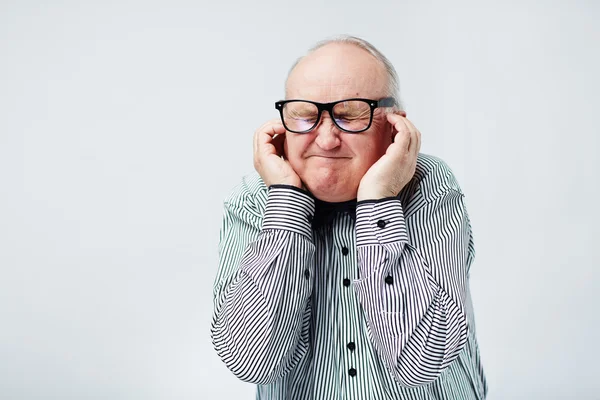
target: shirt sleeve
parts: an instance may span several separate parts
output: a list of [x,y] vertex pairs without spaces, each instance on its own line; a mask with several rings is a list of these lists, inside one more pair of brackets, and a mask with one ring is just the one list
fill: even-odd
[[381,359],[400,385],[414,387],[433,382],[458,355],[466,343],[468,328],[464,304],[466,296],[468,271],[474,255],[471,228],[461,192],[451,189],[421,206],[411,217],[414,222],[409,233],[401,201],[395,198],[382,201],[360,202],[357,208],[357,247],[360,279],[355,282],[355,290],[365,312],[370,337]]
[[276,380],[291,370],[308,348],[308,324],[310,316],[309,298],[312,291],[314,267],[314,247],[309,219],[314,213],[314,200],[305,192],[282,186],[272,186],[269,191],[263,218],[250,200],[241,197],[225,203],[225,212],[219,246],[219,267],[214,289],[214,310],[211,332],[213,344],[218,354],[230,370],[242,380],[258,384],[267,384]]

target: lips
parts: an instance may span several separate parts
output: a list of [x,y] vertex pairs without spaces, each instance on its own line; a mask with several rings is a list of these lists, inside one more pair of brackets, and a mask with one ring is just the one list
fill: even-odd
[[339,156],[338,156],[320,155],[311,155],[306,158],[314,157],[317,158],[334,159],[348,159],[351,157]]

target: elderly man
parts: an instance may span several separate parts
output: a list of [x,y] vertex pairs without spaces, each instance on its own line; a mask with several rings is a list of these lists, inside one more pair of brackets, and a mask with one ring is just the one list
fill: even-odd
[[475,254],[471,229],[461,190],[449,167],[440,159],[419,153],[421,136],[400,105],[396,72],[388,60],[368,42],[351,36],[321,42],[294,65],[286,82],[286,100],[275,103],[281,119],[269,121],[255,132],[253,149],[256,174],[246,177],[226,201],[219,248],[219,267],[214,288],[214,315],[211,332],[215,349],[230,370],[240,379],[257,384],[257,399],[297,400],[320,399],[481,399],[486,397],[487,387],[479,355],[467,276]]

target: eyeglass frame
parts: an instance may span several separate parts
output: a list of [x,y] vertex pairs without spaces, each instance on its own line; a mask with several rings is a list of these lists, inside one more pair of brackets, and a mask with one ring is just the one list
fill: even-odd
[[[379,100],[375,100],[363,98],[351,98],[327,103],[323,103],[307,100],[295,99],[283,100],[275,102],[275,108],[279,110],[282,123],[285,129],[291,132],[301,134],[308,133],[314,130],[319,124],[321,120],[322,111],[328,111],[329,114],[335,126],[341,130],[348,133],[360,133],[366,131],[371,127],[374,115],[374,111],[376,108],[387,107],[392,107],[397,105],[396,99],[393,97],[387,97]],[[333,108],[335,105],[349,101],[362,101],[367,103],[370,107],[370,119],[366,128],[358,131],[353,131],[345,129],[338,125],[333,115]],[[318,115],[314,125],[306,131],[295,131],[290,129],[286,126],[283,114],[283,108],[287,103],[291,103],[294,102],[303,102],[310,103],[318,107]]]

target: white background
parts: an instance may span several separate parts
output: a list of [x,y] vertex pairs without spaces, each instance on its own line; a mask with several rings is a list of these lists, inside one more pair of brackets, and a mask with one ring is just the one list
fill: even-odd
[[422,151],[446,159],[464,189],[475,234],[477,253],[471,280],[481,351],[490,387],[489,399],[600,399],[600,339],[598,229],[600,69],[600,4],[593,1],[552,2],[332,1],[209,1],[5,1],[0,2],[0,399],[253,399],[254,386],[237,381],[212,350],[209,333],[222,201],[242,176],[252,171],[251,141],[254,130],[266,120],[277,116],[273,102],[283,97],[283,82],[290,64],[316,41],[340,32],[358,35],[377,45],[397,67],[408,115],[423,134]]

